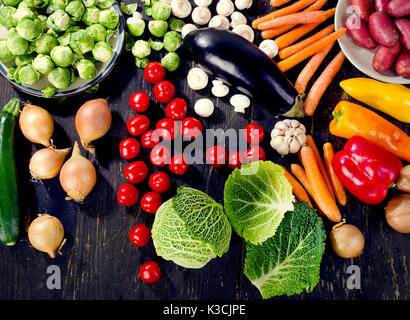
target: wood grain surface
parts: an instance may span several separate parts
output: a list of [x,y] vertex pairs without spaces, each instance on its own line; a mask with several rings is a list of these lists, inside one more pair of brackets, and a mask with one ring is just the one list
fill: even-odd
[[[12,96],[48,108],[55,121],[54,143],[59,148],[71,147],[78,138],[74,123],[75,112],[86,100],[99,97],[108,99],[112,110],[113,122],[109,133],[96,143],[97,155],[93,156],[82,151],[95,165],[98,172],[98,181],[95,188],[82,205],[66,200],[58,179],[34,183],[29,180],[28,163],[31,155],[41,146],[31,144],[18,132],[17,148],[20,177],[20,194],[23,205],[23,227],[39,213],[48,213],[59,218],[66,228],[67,241],[60,256],[53,259],[31,247],[24,231],[19,242],[13,247],[0,246],[0,299],[187,299],[191,300],[204,299],[261,300],[259,292],[243,274],[245,253],[243,240],[233,233],[229,252],[221,258],[214,259],[200,270],[185,269],[156,256],[152,241],[146,247],[137,248],[128,240],[128,233],[135,224],[144,223],[151,227],[155,216],[140,210],[138,205],[128,209],[116,203],[116,190],[125,181],[122,172],[128,162],[119,156],[118,147],[120,141],[128,136],[125,123],[135,113],[128,105],[129,96],[135,91],[147,91],[153,99],[152,86],[143,80],[143,72],[136,68],[131,54],[124,51],[115,69],[102,83],[97,93],[79,95],[62,101],[34,98],[23,94],[15,89],[4,79],[0,78],[0,106],[4,105]],[[394,194],[392,190],[387,198],[380,206],[366,206],[348,194],[348,204],[341,209],[343,217],[363,231],[365,238],[365,250],[359,258],[343,259],[334,255],[327,245],[321,266],[321,280],[311,293],[273,299],[331,300],[352,299],[410,299],[409,265],[410,243],[408,235],[397,233],[389,227],[384,216],[384,206]],[[260,123],[268,133],[263,143],[268,159],[290,168],[291,163],[298,160],[294,157],[281,157],[269,147],[269,134],[279,117],[274,114],[275,100],[269,109],[254,101],[245,114],[234,113],[228,98],[236,92],[233,87],[228,97],[222,99],[211,97],[216,103],[215,113],[208,119],[201,120],[205,128],[240,129],[250,122]],[[342,99],[351,100],[337,84],[343,79],[363,75],[347,61],[326,92],[313,118],[302,119],[319,145],[330,140],[339,151],[345,140],[330,135],[328,128],[334,106]],[[173,189],[163,197],[167,199],[174,194],[176,186],[185,185],[202,190],[223,204],[223,189],[229,170],[216,170],[207,165],[192,165],[183,177],[172,175]],[[210,96],[210,84],[206,89],[196,92],[190,90],[185,81],[187,72],[194,64],[184,57],[180,70],[167,76],[176,85],[177,95],[189,100],[189,114],[194,116],[193,105],[198,98]],[[163,274],[161,280],[153,284],[145,284],[137,277],[140,264],[152,259],[158,262]],[[51,264],[61,267],[62,287],[58,290],[49,290],[46,285],[47,269]],[[347,289],[347,267],[357,265],[361,271],[361,289]],[[259,0],[246,13],[249,23],[253,18],[272,11],[268,0]],[[152,100],[148,115],[152,122],[164,117],[164,106]],[[341,50],[335,46],[322,65],[319,71]],[[304,64],[286,73],[293,82]],[[382,115],[409,133],[409,126]],[[144,182],[139,188],[141,195],[149,189]],[[336,6],[336,0],[329,0],[326,9]],[[148,152],[144,149],[138,158],[147,159]],[[332,224],[325,220],[325,226],[329,234]],[[257,31],[255,44],[262,40]],[[215,2],[211,7],[215,13]]]

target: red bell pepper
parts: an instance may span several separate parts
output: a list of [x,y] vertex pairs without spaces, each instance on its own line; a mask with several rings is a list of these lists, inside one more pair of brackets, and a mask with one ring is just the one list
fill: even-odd
[[390,152],[360,136],[352,136],[345,145],[343,150],[336,153],[332,161],[332,166],[335,173],[345,187],[356,197],[363,202],[369,204],[378,204],[384,200],[388,192],[389,187],[393,184],[399,173],[402,167],[400,159]]

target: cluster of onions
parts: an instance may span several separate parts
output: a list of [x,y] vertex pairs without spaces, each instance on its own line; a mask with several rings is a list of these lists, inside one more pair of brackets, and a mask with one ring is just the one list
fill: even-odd
[[362,233],[356,226],[346,223],[344,218],[343,221],[335,225],[332,230],[330,234],[330,243],[333,250],[337,255],[343,258],[354,258],[359,256],[363,252],[364,244],[364,237]]

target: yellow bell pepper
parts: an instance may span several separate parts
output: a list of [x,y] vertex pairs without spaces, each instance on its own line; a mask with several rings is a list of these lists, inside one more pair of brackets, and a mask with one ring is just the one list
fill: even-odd
[[393,84],[381,82],[370,78],[351,78],[340,82],[340,85],[347,94],[361,102],[362,102],[403,122],[410,123],[410,89],[400,84]]

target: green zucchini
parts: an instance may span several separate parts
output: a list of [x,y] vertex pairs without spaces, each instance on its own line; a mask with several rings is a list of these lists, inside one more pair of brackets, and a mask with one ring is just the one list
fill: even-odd
[[21,103],[19,99],[13,98],[5,105],[0,114],[0,242],[6,245],[14,245],[18,239],[20,226],[20,208],[18,198],[18,190],[17,173],[14,144],[15,136],[15,129],[20,110]]

